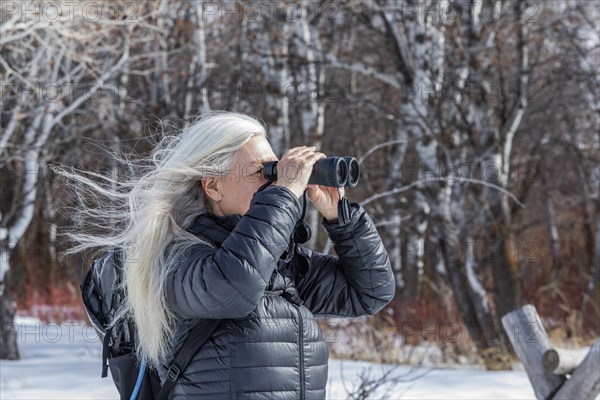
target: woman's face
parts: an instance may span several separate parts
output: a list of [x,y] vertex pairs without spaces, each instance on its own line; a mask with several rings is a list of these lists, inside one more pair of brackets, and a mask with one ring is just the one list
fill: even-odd
[[277,159],[269,143],[263,136],[255,135],[235,153],[232,163],[226,174],[220,178],[209,178],[202,184],[209,199],[214,214],[224,216],[236,214],[244,215],[249,209],[251,200],[254,194],[267,181],[262,174],[262,164],[269,161],[276,161]]

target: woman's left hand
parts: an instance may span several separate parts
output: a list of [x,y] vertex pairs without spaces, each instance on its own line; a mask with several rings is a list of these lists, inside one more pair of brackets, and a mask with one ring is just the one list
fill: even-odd
[[[328,221],[334,221],[338,219],[338,202],[340,198],[338,194],[338,189],[336,188],[313,184],[307,185],[308,195],[309,198],[315,207],[323,216]],[[342,196],[346,195],[344,189],[342,186],[341,191]]]

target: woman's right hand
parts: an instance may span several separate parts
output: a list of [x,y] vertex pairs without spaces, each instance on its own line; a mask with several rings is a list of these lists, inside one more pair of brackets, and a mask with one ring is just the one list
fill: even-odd
[[312,173],[313,167],[317,161],[326,157],[325,153],[317,152],[315,147],[302,146],[289,149],[282,157],[277,166],[277,180],[275,185],[286,187],[296,194],[298,198],[303,194]]

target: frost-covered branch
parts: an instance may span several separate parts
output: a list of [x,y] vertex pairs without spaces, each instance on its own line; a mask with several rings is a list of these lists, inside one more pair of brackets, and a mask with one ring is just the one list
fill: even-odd
[[407,185],[373,195],[359,203],[364,206],[374,201],[384,197],[394,195],[409,190],[422,184],[437,182],[447,182],[451,184],[455,181],[472,183],[474,184],[478,184],[495,189],[511,198],[524,209],[525,205],[516,198],[516,196],[506,189],[493,183],[473,178],[453,177],[433,177],[415,181]]
[[359,164],[362,164],[367,157],[368,157],[376,151],[380,149],[391,145],[398,144],[405,144],[407,140],[390,140],[392,141],[387,141],[376,145],[367,150],[358,160]]
[[125,38],[125,47],[122,56],[118,62],[101,76],[88,91],[77,98],[72,103],[52,119],[52,126],[61,121],[64,117],[72,112],[99,90],[106,81],[112,77],[118,71],[120,71],[123,66],[127,62],[129,55],[129,39],[127,35]]
[[392,75],[380,72],[372,68],[361,63],[355,62],[346,62],[338,60],[334,55],[327,53],[325,56],[326,60],[330,62],[332,66],[361,74],[362,75],[376,79],[381,81],[401,91],[402,86],[398,80]]

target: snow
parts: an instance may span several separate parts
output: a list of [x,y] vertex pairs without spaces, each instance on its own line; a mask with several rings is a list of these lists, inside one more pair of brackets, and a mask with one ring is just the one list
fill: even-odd
[[[1,400],[18,399],[116,399],[118,395],[110,378],[100,379],[101,360],[101,345],[92,328],[81,322],[68,322],[60,324],[44,323],[32,317],[17,317],[15,324],[22,359],[14,361],[0,360],[0,396]],[[330,360],[327,399],[347,399],[347,391],[355,388],[361,375],[377,378],[390,369],[389,377],[397,378],[397,384],[382,387],[369,398],[374,399],[397,399],[401,398],[440,399],[535,399],[526,374],[522,371],[488,372],[473,366],[462,366],[458,369],[415,368],[345,360]]]
[[101,344],[93,329],[80,322],[75,322],[60,324],[45,324],[34,318],[18,317],[15,322],[18,333],[17,339],[22,360],[12,361],[0,360],[0,396],[1,400],[16,399],[71,399],[75,398],[90,399],[112,399],[119,397],[110,378],[104,379],[100,378],[101,366]]
[[[439,369],[431,368],[417,369],[406,366],[401,366],[396,368],[390,376],[404,378],[395,386],[391,395],[382,396],[384,388],[368,398],[377,399],[468,399],[535,399],[534,392],[524,371],[487,371],[470,368],[450,369]],[[345,387],[350,391],[356,387],[357,378],[364,369],[371,369],[371,376],[381,376],[385,370],[394,366],[352,361],[331,360],[329,369],[328,399],[347,399]]]

